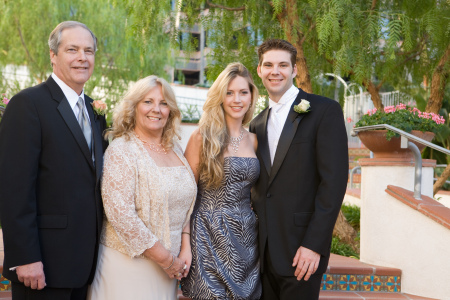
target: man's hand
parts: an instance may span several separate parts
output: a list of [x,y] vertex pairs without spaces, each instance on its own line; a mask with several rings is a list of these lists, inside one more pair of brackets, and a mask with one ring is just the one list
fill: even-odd
[[29,287],[32,289],[36,289],[41,290],[46,286],[45,277],[43,269],[43,265],[41,261],[25,265],[19,266],[16,269],[16,273],[18,277],[19,281],[23,282],[25,286]]
[[308,281],[310,277],[317,269],[319,265],[320,259],[320,254],[317,253],[307,248],[301,246],[297,251],[295,256],[293,260],[293,265],[296,269],[294,274],[299,282],[304,276],[304,281]]

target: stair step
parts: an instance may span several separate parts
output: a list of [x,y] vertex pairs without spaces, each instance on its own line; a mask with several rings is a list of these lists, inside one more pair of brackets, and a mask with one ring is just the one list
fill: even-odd
[[435,300],[437,299],[428,298],[407,294],[396,293],[378,292],[360,292],[338,291],[321,291],[319,298],[321,300],[349,300],[358,299],[362,300],[391,299],[393,300],[398,299],[421,300]]
[[355,259],[338,255],[331,254],[330,261],[326,272],[323,276],[323,280],[321,289],[331,291],[345,291],[380,292],[401,293],[401,270],[396,268],[383,267],[367,264]]
[[[438,300],[436,299],[428,298],[407,294],[396,293],[376,292],[358,292],[336,291],[321,291],[320,293],[319,300],[380,300],[384,299],[399,300],[403,299],[414,300]],[[180,294],[178,297],[179,300],[191,300],[191,298],[184,297]]]

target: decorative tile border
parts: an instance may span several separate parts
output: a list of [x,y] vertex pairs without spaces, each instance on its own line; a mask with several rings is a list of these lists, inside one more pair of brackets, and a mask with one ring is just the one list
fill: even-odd
[[0,291],[6,291],[11,290],[11,282],[2,275],[1,274],[0,281]]
[[362,291],[385,292],[390,292],[401,293],[401,276],[391,276],[369,275],[358,275],[324,274],[322,281],[321,290],[350,291]]

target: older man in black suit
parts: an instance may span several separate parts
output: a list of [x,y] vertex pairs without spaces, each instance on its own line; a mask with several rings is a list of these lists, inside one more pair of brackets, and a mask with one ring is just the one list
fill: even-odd
[[307,93],[293,86],[293,80],[297,73],[296,58],[297,52],[295,47],[283,40],[267,40],[258,49],[259,60],[258,73],[269,94],[270,105],[250,123],[250,131],[256,133],[258,141],[257,155],[261,163],[260,177],[252,191],[252,203],[259,220],[259,237],[260,255],[263,284],[263,299],[318,299],[322,275],[326,270],[328,262],[333,228],[345,193],[348,173],[348,162],[347,139],[342,110],[338,102],[323,97]]
[[13,97],[7,107],[0,126],[0,216],[3,229],[4,249],[5,253],[3,275],[12,281],[12,299],[85,299],[88,285],[94,274],[103,214],[99,185],[102,171],[103,155],[106,145],[101,137],[106,124],[104,116],[95,115],[92,106],[93,100],[84,94],[84,85],[93,72],[97,40],[91,30],[84,24],[72,21],[68,21],[59,24],[49,36],[50,55],[53,72],[46,82],[24,90]]

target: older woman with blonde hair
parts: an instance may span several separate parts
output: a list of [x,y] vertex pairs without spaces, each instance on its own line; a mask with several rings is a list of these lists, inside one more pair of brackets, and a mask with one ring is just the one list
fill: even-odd
[[250,189],[259,177],[259,163],[256,157],[257,140],[255,135],[245,130],[243,126],[251,121],[258,96],[258,91],[248,70],[240,63],[232,63],[220,74],[208,92],[198,130],[193,133],[188,143],[185,154],[198,182],[199,190],[191,220],[192,265],[188,276],[181,281],[183,294],[194,299],[259,299],[261,295],[261,288],[257,239],[257,219],[251,208],[250,201]]
[[177,280],[187,275],[191,262],[191,251],[189,241],[189,221],[196,193],[195,178],[176,140],[181,117],[172,89],[164,79],[152,75],[140,80],[131,88],[115,111],[112,129],[107,135],[113,139],[105,154],[102,188],[102,195],[106,217],[103,230],[96,274],[87,299],[137,299],[176,300]]

